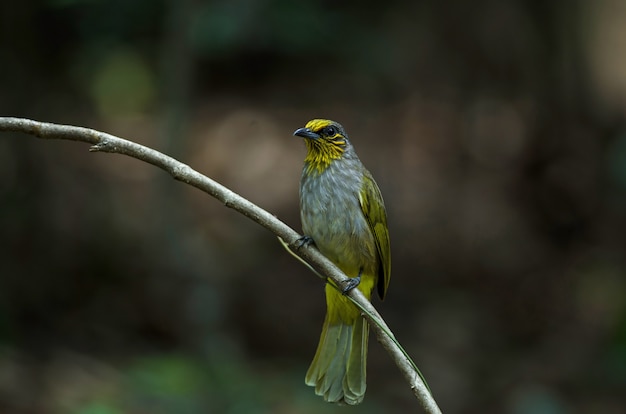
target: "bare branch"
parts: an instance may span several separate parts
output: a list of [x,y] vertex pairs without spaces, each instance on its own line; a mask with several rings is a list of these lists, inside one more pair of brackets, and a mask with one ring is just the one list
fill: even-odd
[[[220,200],[226,206],[239,212],[267,229],[285,241],[295,253],[320,273],[335,281],[336,285],[340,286],[348,279],[340,270],[313,247],[295,248],[300,235],[273,215],[225,187],[173,158],[145,146],[105,133],[81,127],[46,123],[20,118],[0,117],[0,131],[20,132],[46,139],[60,139],[78,141],[93,144],[89,151],[123,154],[144,161],[160,168],[169,173],[173,178],[197,188]],[[365,314],[379,341],[399,368],[426,413],[431,414],[442,413],[417,371],[413,367],[410,361],[394,341],[393,334],[389,335],[384,331],[391,332],[382,318],[371,304],[357,288],[348,293],[369,315]]]

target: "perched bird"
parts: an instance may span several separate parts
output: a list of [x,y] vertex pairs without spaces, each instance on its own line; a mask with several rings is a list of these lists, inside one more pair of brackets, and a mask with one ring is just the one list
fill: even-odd
[[327,401],[354,405],[362,402],[366,389],[366,364],[369,326],[358,309],[343,293],[357,286],[369,301],[375,285],[381,300],[385,296],[390,278],[390,246],[385,207],[381,193],[371,174],[360,161],[343,127],[338,122],[322,119],[315,119],[308,122],[305,127],[295,130],[294,135],[304,138],[307,150],[300,185],[300,204],[303,235],[303,242],[313,242],[322,253],[333,262],[351,279],[347,286],[339,287],[342,292],[327,284],[325,289],[327,309],[319,344],[313,360],[306,375],[306,384],[315,387],[315,392]]

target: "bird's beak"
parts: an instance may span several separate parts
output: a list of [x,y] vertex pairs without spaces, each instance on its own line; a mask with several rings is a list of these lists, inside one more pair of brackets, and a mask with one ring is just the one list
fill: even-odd
[[309,128],[304,127],[296,130],[293,134],[295,136],[299,136],[304,138],[315,139],[319,139],[320,135],[314,132]]

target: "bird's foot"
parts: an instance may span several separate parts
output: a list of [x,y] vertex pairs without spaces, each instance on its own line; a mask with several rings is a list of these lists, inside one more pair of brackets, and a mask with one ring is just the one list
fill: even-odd
[[353,278],[349,278],[345,283],[342,289],[342,294],[346,295],[349,292],[360,284],[361,278],[362,277],[358,276]]
[[305,246],[314,245],[315,243],[312,237],[305,235],[295,241],[295,245],[296,249],[299,249]]
[[356,277],[348,279],[342,289],[342,294],[345,295],[360,284],[361,280],[362,269],[360,269],[359,273]]

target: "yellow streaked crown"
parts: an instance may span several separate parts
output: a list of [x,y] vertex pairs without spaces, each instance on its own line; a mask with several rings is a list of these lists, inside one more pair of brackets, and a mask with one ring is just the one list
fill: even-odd
[[322,129],[331,125],[335,125],[341,127],[338,123],[331,120],[325,119],[311,119],[305,126],[305,128],[308,128],[315,132],[319,133]]

